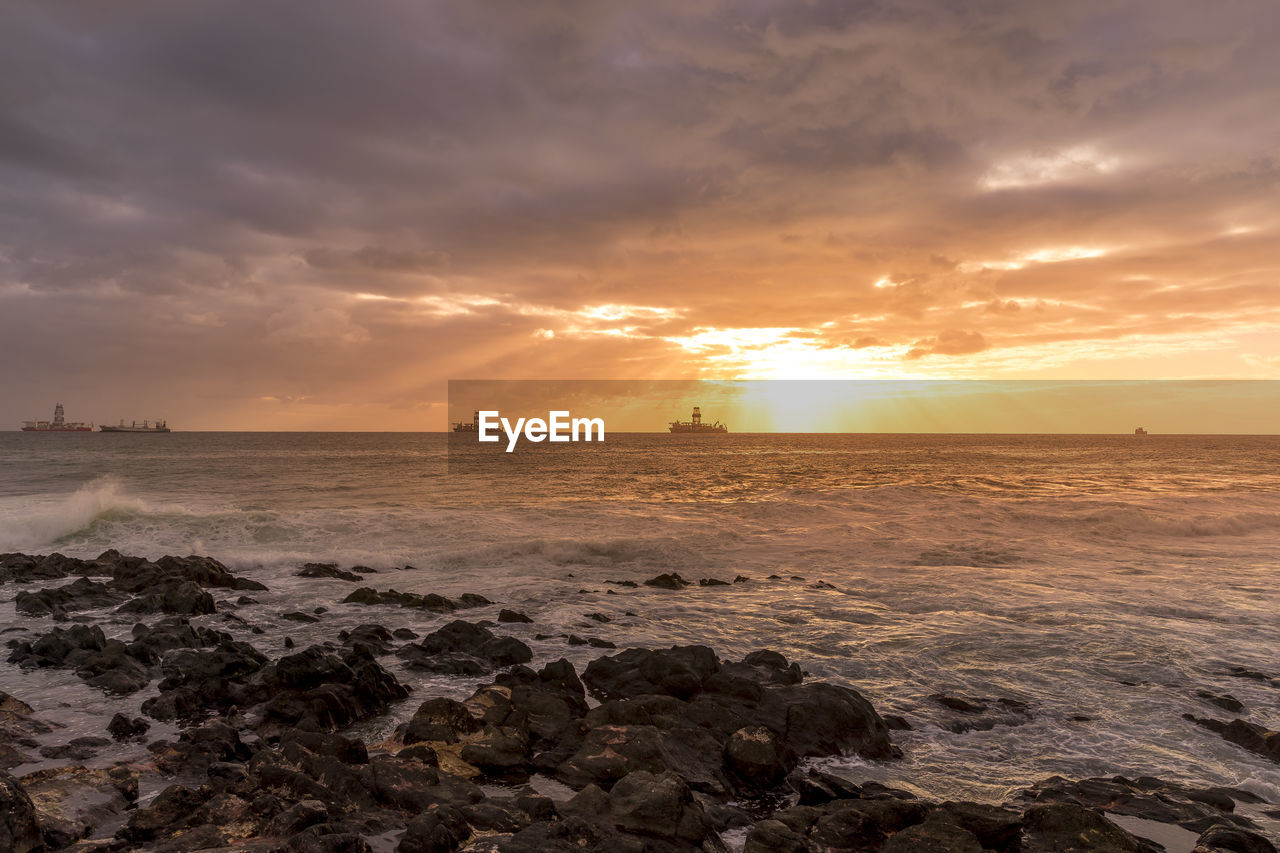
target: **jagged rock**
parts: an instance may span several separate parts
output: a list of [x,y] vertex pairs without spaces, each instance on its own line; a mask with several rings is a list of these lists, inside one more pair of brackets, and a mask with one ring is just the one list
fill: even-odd
[[1098,812],[1075,804],[1062,803],[1047,805],[1035,805],[1026,810],[1023,821],[1024,828],[1023,853],[1160,853],[1161,848],[1131,834],[1109,821]]
[[972,731],[987,731],[999,725],[1016,726],[1030,721],[1032,717],[1030,704],[1011,698],[987,699],[937,693],[928,698],[958,715],[942,720],[943,726],[956,733]]
[[457,609],[456,603],[442,596],[432,594],[402,593],[395,590],[379,591],[369,587],[360,587],[343,599],[343,603],[353,603],[369,605],[386,604],[438,612],[451,612]]
[[393,635],[380,625],[365,623],[357,626],[349,631],[340,632],[339,637],[344,643],[352,647],[359,645],[364,645],[379,655],[389,653],[392,648]]
[[763,726],[742,727],[731,736],[724,750],[724,760],[726,769],[744,788],[766,790],[779,784],[796,764],[796,758],[778,740],[771,730]]
[[397,853],[445,853],[458,849],[472,834],[472,829],[462,812],[458,808],[448,805],[433,805],[427,811],[411,820],[396,849]]
[[149,591],[120,606],[119,613],[152,613],[159,612],[183,615],[196,615],[216,613],[216,608],[212,595],[194,581],[176,578],[170,578],[145,588]]
[[404,743],[410,744],[426,741],[452,743],[457,743],[461,736],[472,734],[481,730],[482,725],[461,702],[445,698],[433,698],[422,703],[407,725],[404,736]]
[[1276,847],[1259,833],[1229,825],[1218,824],[1211,827],[1201,834],[1192,853],[1276,853]]
[[267,663],[267,658],[247,643],[225,640],[209,651],[180,649],[167,655],[161,666],[165,678],[159,683],[160,694],[145,701],[142,706],[143,713],[159,720],[193,720],[234,707],[250,707],[266,700],[268,691],[261,681],[252,679]]
[[664,589],[674,590],[678,590],[691,585],[691,582],[684,579],[677,573],[672,572],[658,575],[643,582],[645,586]]
[[1280,764],[1280,731],[1269,730],[1260,725],[1237,718],[1227,722],[1209,718],[1202,718],[1189,714],[1183,714],[1184,718],[1189,720],[1220,735],[1223,739]]
[[107,731],[115,740],[122,741],[143,735],[149,730],[150,726],[143,718],[130,718],[122,713],[116,713],[112,718],[107,727]]
[[1240,700],[1230,694],[1222,693],[1216,693],[1206,690],[1199,690],[1195,692],[1197,697],[1224,710],[1234,713],[1241,713],[1244,709],[1244,705]]
[[333,563],[307,563],[296,573],[296,577],[311,578],[330,578],[353,582],[364,581],[363,575],[340,569]]
[[498,619],[499,623],[533,623],[533,619],[520,612],[504,608],[499,612]]
[[262,712],[264,722],[313,730],[334,730],[381,712],[391,703],[407,697],[409,691],[369,655],[358,648],[340,657],[319,646],[312,646],[305,651],[282,658],[264,674],[264,683],[270,694]]
[[1017,793],[1015,801],[1034,804],[1068,803],[1128,816],[1177,825],[1194,832],[1201,832],[1208,827],[1220,822],[1251,828],[1253,822],[1234,814],[1235,801],[1257,802],[1259,798],[1242,790],[1219,788],[1194,788],[1150,777],[1131,779],[1121,776],[1085,779],[1073,781],[1055,775]]
[[113,823],[137,802],[138,794],[138,778],[136,773],[126,767],[89,770],[82,767],[61,767],[37,771],[23,776],[20,781],[34,804],[45,845],[52,849],[65,847],[93,834],[98,827]]
[[20,591],[14,599],[16,610],[25,615],[37,617],[50,615],[56,618],[65,618],[69,613],[113,606],[120,603],[123,595],[104,584],[94,582],[82,577],[70,583],[59,587],[42,589],[36,592]]
[[512,637],[495,635],[485,627],[461,620],[455,620],[425,637],[418,643],[407,644],[395,652],[411,667],[439,673],[472,675],[488,673],[499,667],[525,663],[532,659],[532,651],[526,644]]
[[95,756],[100,748],[111,744],[108,739],[90,736],[73,738],[63,744],[53,745],[42,747],[39,751],[42,757],[53,759],[67,759],[75,761],[85,761]]
[[27,792],[15,778],[0,769],[0,851],[10,851],[14,853],[36,853],[45,849],[35,807]]
[[175,581],[189,581],[203,588],[222,588],[243,591],[264,591],[268,588],[259,582],[232,575],[222,563],[210,557],[192,556],[185,557],[165,556],[153,563],[139,557],[122,557],[118,555],[111,565],[112,587],[134,593],[142,592]]

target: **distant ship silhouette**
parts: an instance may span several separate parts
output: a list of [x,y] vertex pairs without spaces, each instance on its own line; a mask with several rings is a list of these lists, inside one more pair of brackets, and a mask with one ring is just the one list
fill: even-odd
[[719,434],[728,434],[728,427],[718,421],[711,424],[702,423],[700,407],[695,406],[692,413],[691,420],[687,422],[676,421],[670,422],[669,433]]
[[1148,435],[1148,431],[1142,427],[1137,427],[1134,432],[1135,435],[1143,436]]

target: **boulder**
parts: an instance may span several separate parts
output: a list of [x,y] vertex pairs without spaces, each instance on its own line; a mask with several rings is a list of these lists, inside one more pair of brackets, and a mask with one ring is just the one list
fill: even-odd
[[1224,739],[1249,751],[1269,759],[1280,764],[1280,731],[1274,731],[1252,722],[1237,718],[1227,722],[1209,718],[1202,718],[1189,714],[1183,714],[1184,718],[1189,720],[1220,735]]
[[335,563],[307,563],[296,573],[296,577],[311,578],[329,578],[353,582],[364,581],[363,575],[340,569]]
[[14,853],[37,853],[45,848],[35,806],[24,788],[8,773],[0,771],[0,851],[10,851]]
[[1024,814],[1024,835],[1022,853],[1158,853],[1163,849],[1129,833],[1108,820],[1099,812],[1069,803],[1030,806]]
[[15,607],[18,612],[28,616],[52,616],[57,619],[62,619],[72,612],[103,608],[119,604],[123,596],[105,584],[94,582],[82,577],[71,583],[60,587],[42,589],[36,592],[20,591],[14,599]]
[[138,796],[138,775],[128,768],[122,766],[109,769],[86,769],[82,767],[61,767],[37,771],[23,776],[20,780],[35,807],[45,846],[54,849],[64,847],[96,834],[100,827],[113,826],[136,804]]

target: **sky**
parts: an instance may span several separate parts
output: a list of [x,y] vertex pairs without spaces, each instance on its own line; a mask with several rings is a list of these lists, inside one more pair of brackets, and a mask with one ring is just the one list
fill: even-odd
[[1068,4],[1002,0],[517,2],[268,0],[71,2],[20,0],[0,5],[0,428],[66,407],[69,420],[167,419],[178,429],[443,429],[448,379],[1280,379],[1280,5],[1269,0],[1077,0]]

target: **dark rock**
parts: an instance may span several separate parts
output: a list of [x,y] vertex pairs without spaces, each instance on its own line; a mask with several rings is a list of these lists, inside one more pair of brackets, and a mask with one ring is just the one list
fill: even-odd
[[473,593],[465,593],[459,596],[457,603],[460,608],[472,608],[490,605],[494,602],[481,595]]
[[18,781],[7,773],[0,771],[0,851],[10,851],[14,853],[36,853],[45,849],[35,808],[28,794]]
[[984,847],[973,833],[952,821],[943,813],[933,812],[924,822],[908,827],[893,835],[880,849],[884,853],[982,853]]
[[1217,824],[1208,829],[1200,835],[1193,853],[1276,853],[1276,847],[1269,841],[1258,833],[1231,825]]
[[523,613],[508,609],[502,609],[498,616],[498,622],[503,623],[533,623],[533,620]]
[[299,577],[310,578],[330,578],[353,582],[365,580],[362,575],[339,569],[336,563],[307,563],[295,575]]
[[1013,726],[1024,724],[1032,719],[1031,706],[1024,701],[1008,698],[989,699],[941,694],[933,694],[929,698],[959,715],[942,721],[944,727],[956,733],[972,731],[986,731],[1000,725]]
[[602,623],[608,623],[612,621],[612,619],[604,614],[596,612],[593,612],[585,614],[586,618]]
[[472,835],[472,830],[466,818],[460,810],[450,805],[433,805],[424,813],[417,816],[410,821],[396,849],[397,853],[449,853],[459,848]]
[[714,586],[728,586],[730,583],[720,579],[714,578],[703,578],[698,581],[699,586],[705,587]]
[[267,699],[268,691],[261,681],[253,678],[267,663],[267,658],[247,643],[225,640],[210,651],[180,649],[167,655],[161,667],[165,678],[159,683],[160,694],[145,701],[142,706],[143,713],[156,719],[165,720],[181,719],[188,720],[198,719],[210,713],[236,707],[251,707]]
[[361,624],[349,631],[343,631],[339,635],[343,642],[351,646],[363,645],[368,647],[379,655],[388,653],[392,647],[393,635],[380,625],[372,624]]
[[1243,792],[1218,788],[1198,789],[1149,777],[1131,779],[1121,776],[1073,781],[1055,775],[1017,793],[1016,800],[1037,804],[1067,803],[1164,823],[1177,824],[1196,833],[1219,821],[1238,822],[1242,825],[1250,823],[1231,814],[1235,805],[1233,798],[1245,798],[1253,796]]
[[644,581],[644,585],[651,587],[674,590],[682,589],[692,584],[683,578],[677,573],[672,573],[664,573]]
[[425,741],[436,742],[457,743],[461,736],[472,734],[481,730],[482,725],[461,702],[445,698],[434,698],[423,702],[407,725],[404,737],[404,743],[409,744]]
[[638,586],[637,582],[630,580],[606,580],[605,583],[628,588],[637,588]]
[[435,767],[439,765],[438,755],[433,748],[424,743],[417,743],[397,751],[396,756],[403,759],[410,759],[419,761],[429,766]]
[[165,556],[153,563],[139,557],[120,557],[113,561],[111,568],[112,579],[111,586],[128,592],[137,593],[177,580],[186,580],[205,588],[222,588],[243,591],[265,591],[266,586],[258,582],[232,575],[223,564],[211,558],[196,556],[183,557]]
[[147,592],[122,605],[118,611],[124,613],[151,613],[160,612],[184,615],[193,615],[210,614],[216,612],[214,600],[210,594],[194,581],[172,578],[147,587]]
[[411,629],[402,627],[396,629],[392,632],[392,636],[397,639],[406,640],[411,640],[416,639],[419,635]]
[[396,653],[410,667],[452,674],[484,674],[496,668],[524,663],[532,659],[532,651],[526,644],[510,636],[498,637],[481,625],[456,620],[423,638],[420,643],[403,645]]
[[281,619],[302,623],[316,623],[320,621],[316,616],[298,611],[291,611],[281,614]]
[[340,657],[319,646],[312,646],[305,651],[284,657],[264,673],[263,682],[271,695],[262,710],[263,722],[312,730],[336,730],[381,712],[391,703],[407,697],[409,691],[370,656],[356,650]]
[[748,834],[743,853],[775,853],[779,851],[840,850],[879,850],[890,839],[909,827],[922,823],[931,811],[927,805],[913,800],[888,798],[875,800],[857,799],[838,799],[820,806],[796,806],[777,813],[773,819],[757,823]]
[[623,699],[646,694],[665,694],[684,699],[691,698],[701,692],[705,679],[719,670],[720,665],[713,651],[705,646],[682,646],[664,650],[628,649],[614,656],[599,658],[589,664],[583,675],[583,680],[589,690],[602,699]]
[[20,591],[14,600],[16,610],[25,615],[38,617],[51,615],[57,618],[65,618],[68,613],[102,608],[119,604],[122,599],[122,595],[105,584],[93,582],[83,577],[71,583],[60,587],[42,589],[36,592]]
[[1244,706],[1242,702],[1230,694],[1220,694],[1205,690],[1199,690],[1195,693],[1197,697],[1224,710],[1234,713],[1239,713],[1244,710]]
[[912,731],[913,728],[909,721],[903,716],[891,714],[884,714],[883,718],[886,724],[891,731]]
[[740,783],[740,788],[766,790],[773,787],[781,782],[795,765],[796,758],[777,738],[769,729],[763,726],[742,727],[732,735],[725,747],[724,758],[726,770]]
[[1121,829],[1098,812],[1075,804],[1062,803],[1058,804],[1032,806],[1025,811],[1023,822],[1024,828],[1023,853],[1158,853],[1162,849]]
[[401,593],[395,590],[377,591],[369,587],[360,587],[343,599],[343,603],[355,603],[369,605],[384,604],[431,611],[441,613],[457,610],[457,603],[436,594]]
[[977,714],[985,712],[988,706],[984,701],[972,698],[942,694],[933,694],[928,698],[949,709],[960,713]]
[[1183,714],[1184,718],[1189,720],[1220,735],[1224,739],[1245,749],[1267,758],[1274,762],[1280,763],[1280,732],[1269,730],[1262,726],[1238,718],[1227,722],[1206,718],[1200,718],[1190,714]]
[[75,761],[85,761],[96,755],[98,750],[102,747],[110,745],[111,741],[104,738],[90,736],[73,738],[64,744],[43,747],[39,751],[43,757],[53,759],[69,759]]
[[27,774],[20,779],[36,810],[44,844],[55,850],[96,834],[100,827],[115,825],[138,799],[138,778],[135,772],[125,767],[89,770],[82,767],[59,767]]

